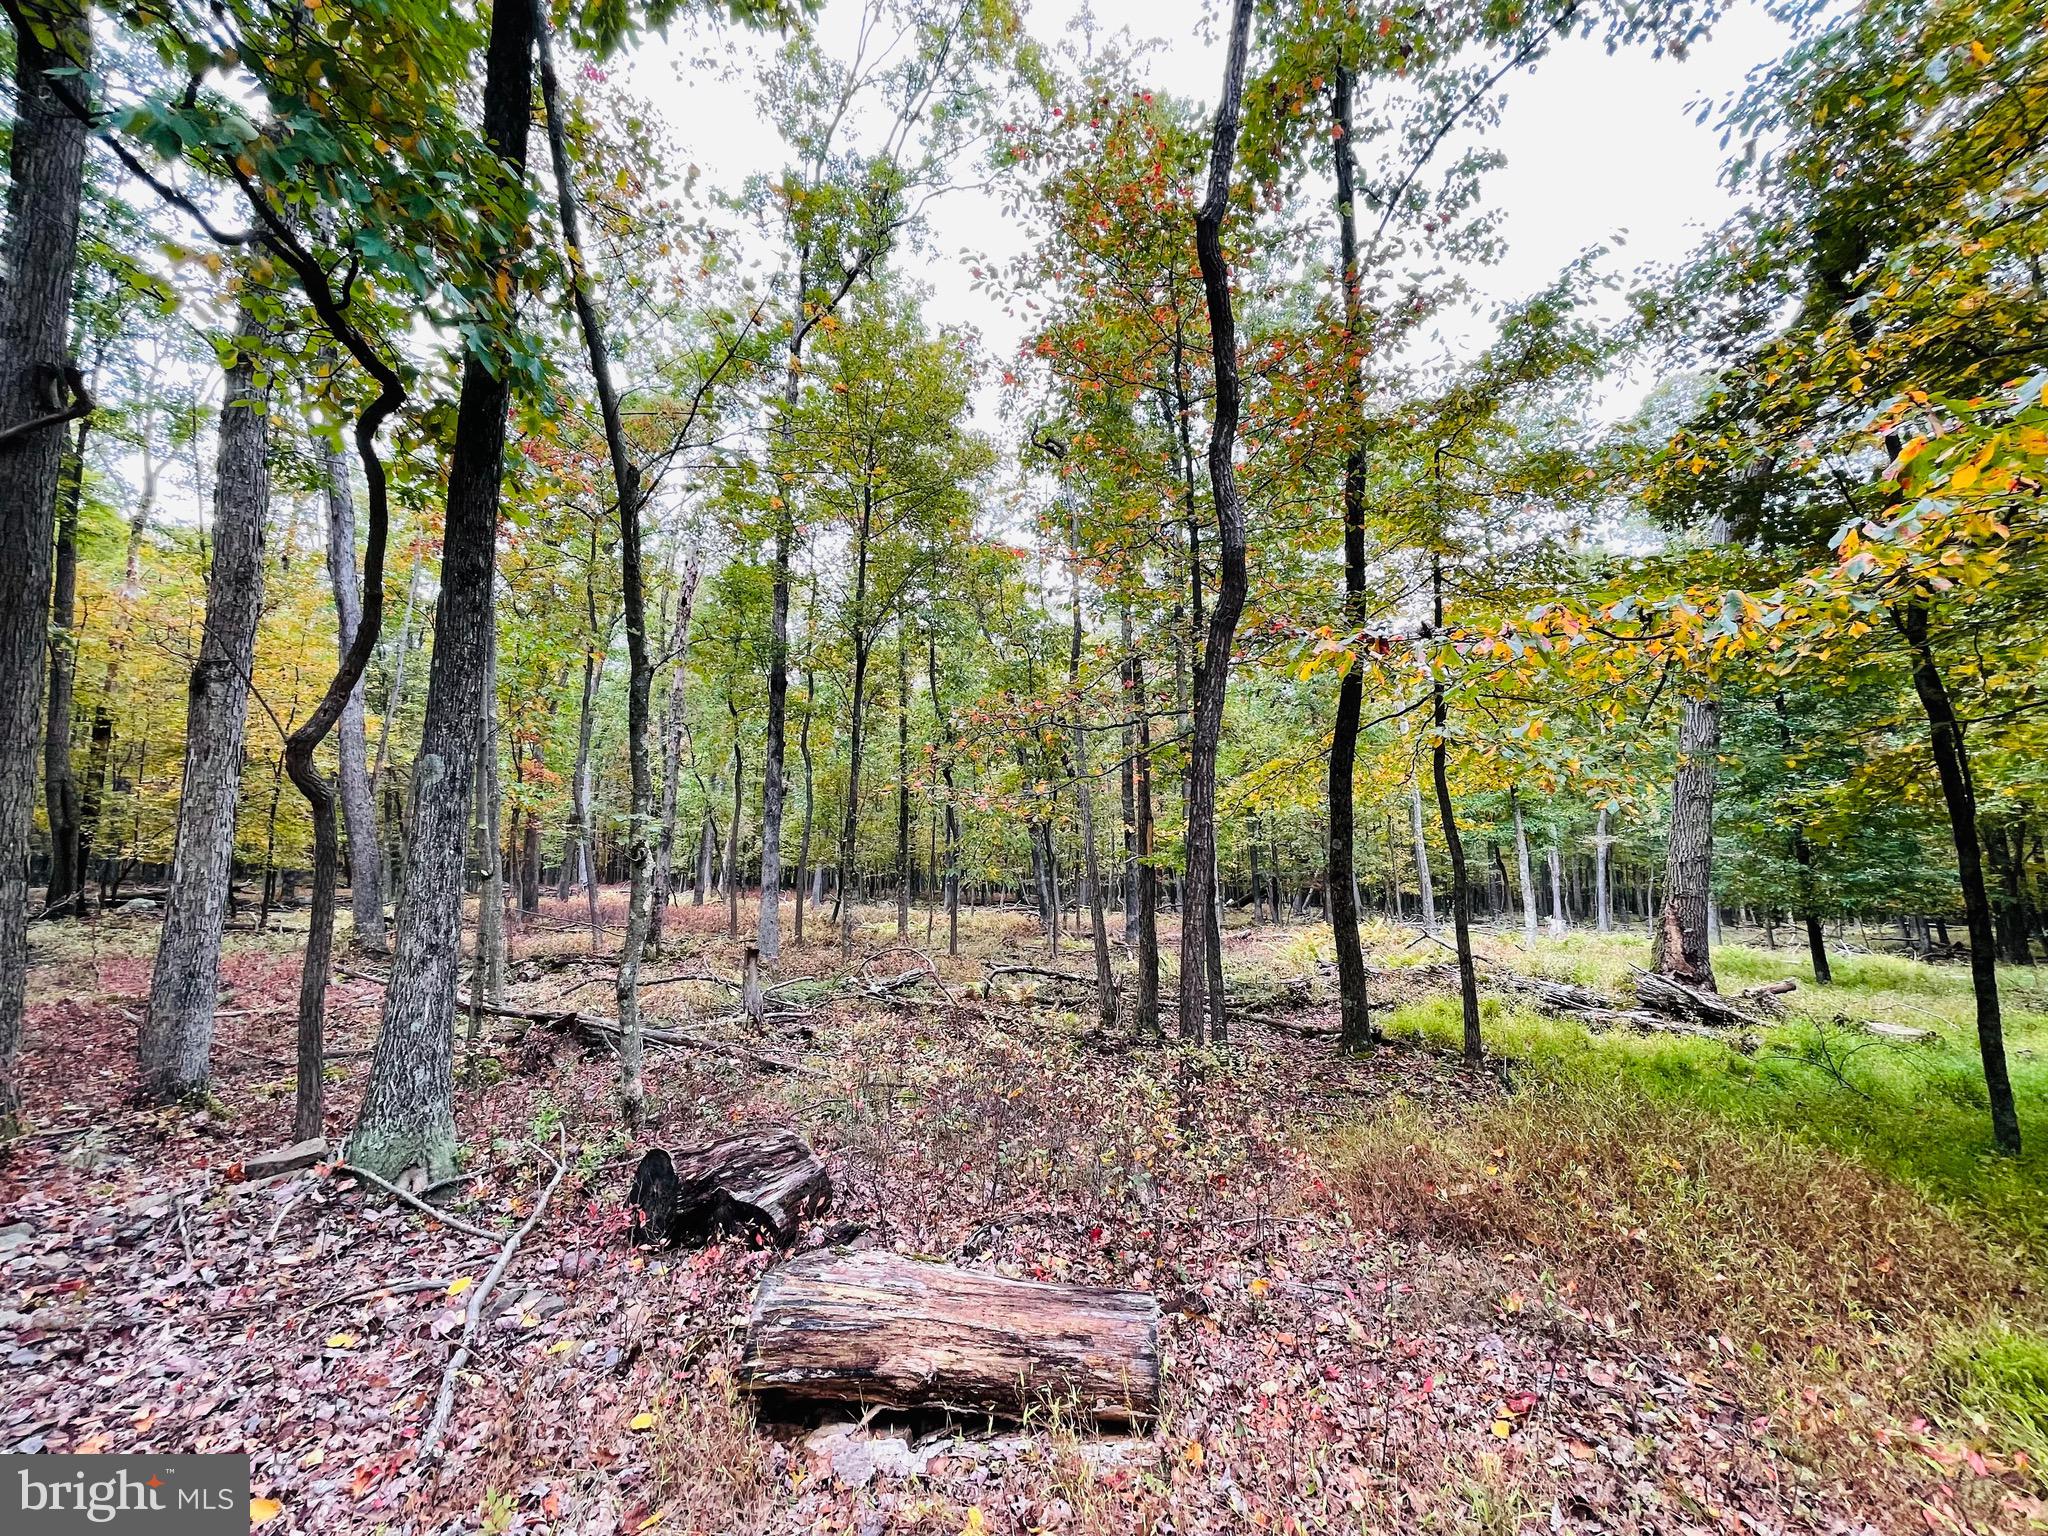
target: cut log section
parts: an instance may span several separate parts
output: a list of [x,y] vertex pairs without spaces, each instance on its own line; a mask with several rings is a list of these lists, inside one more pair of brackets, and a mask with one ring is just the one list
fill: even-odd
[[846,1254],[823,1251],[771,1269],[761,1279],[752,1304],[740,1378],[751,1391],[802,1401],[847,1402],[902,1410],[932,1408],[1017,1419],[1055,1405],[1093,1423],[1142,1423],[1157,1417],[1160,1386],[1157,1300],[1145,1293],[1018,1280],[906,1259],[881,1251]]
[[784,1126],[756,1127],[709,1145],[672,1154],[653,1148],[641,1160],[630,1192],[634,1241],[663,1246],[701,1246],[728,1234],[747,1235],[782,1248],[794,1242],[804,1221],[829,1209],[834,1190],[826,1167],[800,1135]]

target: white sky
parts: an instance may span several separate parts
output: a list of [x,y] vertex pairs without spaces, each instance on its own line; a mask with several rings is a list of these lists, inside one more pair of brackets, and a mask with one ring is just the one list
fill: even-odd
[[[1619,272],[1679,258],[1732,207],[1717,180],[1723,157],[1713,123],[1695,124],[1698,103],[1725,98],[1752,68],[1780,54],[1787,34],[1750,0],[1741,0],[1712,36],[1683,59],[1652,59],[1645,49],[1609,56],[1596,40],[1570,39],[1539,65],[1508,80],[1505,120],[1487,142],[1507,154],[1507,164],[1488,179],[1486,198],[1504,212],[1505,260],[1467,275],[1482,304],[1515,298],[1538,288],[1589,245],[1626,240],[1608,263]],[[749,174],[776,170],[786,158],[776,133],[758,109],[747,53],[765,51],[766,43],[732,44],[732,30],[650,46],[628,69],[629,88],[649,100],[710,183],[734,189]],[[974,325],[997,357],[1013,354],[1022,328],[970,287],[968,252],[1002,261],[1021,250],[1025,234],[1009,224],[994,193],[951,193],[933,206],[928,252],[904,262],[932,290],[926,313],[937,323]],[[1098,35],[1126,29],[1135,37],[1161,39],[1147,67],[1155,87],[1207,103],[1220,86],[1223,47],[1215,26],[1198,29],[1186,20],[1194,8],[1139,0],[1093,0]],[[1078,0],[1037,0],[1027,20],[1035,37],[1059,41],[1081,7]],[[849,47],[860,0],[827,0],[819,34],[835,52]],[[1488,327],[1475,315],[1447,322],[1441,344],[1461,353],[1483,342]],[[722,78],[681,55],[706,39],[733,48],[734,67]],[[1635,381],[1609,407],[1625,411],[1640,397],[1644,381]]]

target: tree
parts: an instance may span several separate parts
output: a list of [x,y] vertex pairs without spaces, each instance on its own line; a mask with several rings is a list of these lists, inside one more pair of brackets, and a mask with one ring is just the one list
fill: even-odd
[[7,0],[15,35],[14,120],[11,137],[4,289],[0,287],[0,566],[12,574],[0,584],[0,1139],[17,1129],[21,1106],[15,1071],[20,1048],[27,962],[26,855],[33,812],[56,501],[68,423],[92,404],[68,348],[86,140],[86,125],[67,100],[69,71],[89,72],[93,57],[87,8],[60,0]]

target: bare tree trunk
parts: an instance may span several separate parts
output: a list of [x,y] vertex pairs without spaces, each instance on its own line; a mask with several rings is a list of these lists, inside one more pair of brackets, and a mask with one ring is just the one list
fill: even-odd
[[[380,954],[388,947],[384,911],[384,878],[381,834],[369,776],[364,693],[359,673],[337,721],[338,789],[347,841],[354,944]],[[339,649],[344,665],[363,620],[363,595],[356,564],[355,510],[347,458],[337,446],[326,445],[322,452],[328,518],[326,552],[328,572],[337,612]],[[330,349],[323,360],[330,374],[337,360]]]
[[1596,919],[1598,931],[1604,935],[1613,930],[1613,915],[1610,867],[1611,838],[1609,832],[1609,811],[1604,806],[1598,811],[1595,840]]
[[1931,743],[1956,849],[1970,943],[1970,957],[1978,1036],[1995,1142],[2001,1152],[2017,1157],[2023,1146],[2006,1058],[1996,971],[1996,941],[1991,907],[1984,878],[1977,822],[1977,803],[1964,732],[1932,647],[1927,609],[1922,601],[1908,600],[1894,609],[1894,619],[1911,652],[1914,686],[1930,725]]
[[1219,531],[1219,587],[1197,673],[1195,715],[1190,744],[1189,798],[1180,992],[1182,1036],[1221,1042],[1227,1038],[1226,1002],[1220,993],[1205,998],[1212,956],[1216,869],[1215,760],[1221,733],[1235,631],[1248,588],[1244,508],[1235,477],[1234,454],[1241,399],[1230,271],[1222,247],[1222,228],[1227,214],[1253,8],[1250,0],[1234,0],[1224,83],[1213,128],[1206,192],[1196,219],[1196,244],[1210,329],[1214,387],[1208,466]]
[[728,692],[727,699],[733,733],[732,761],[733,767],[733,795],[731,819],[728,828],[722,878],[727,901],[727,937],[733,939],[739,938],[739,857],[740,825],[743,812],[744,768],[741,721],[732,697]]
[[1720,728],[1719,697],[1709,693],[1690,695],[1683,700],[1667,847],[1664,904],[1653,940],[1652,969],[1709,991],[1715,990],[1708,921],[1713,859],[1713,812]]
[[1413,851],[1423,926],[1426,933],[1436,934],[1438,926],[1434,889],[1424,831],[1423,809],[1418,779],[1411,778],[1410,810]]
[[[1453,926],[1459,972],[1464,1056],[1468,1062],[1479,1062],[1483,1052],[1475,965],[1470,936],[1470,885],[1465,854],[1448,785],[1447,764],[1448,712],[1445,688],[1440,670],[1432,668],[1432,771],[1441,824],[1451,866]],[[1440,635],[1445,627],[1441,559],[1432,556],[1433,628]]]
[[60,420],[49,420],[52,396],[62,390],[70,368],[67,350],[88,125],[65,106],[60,90],[83,98],[90,78],[92,34],[87,8],[70,0],[39,0],[35,26],[15,26],[14,110],[0,300],[0,433],[0,591],[0,1139],[19,1128],[21,1102],[16,1070],[21,1043],[27,960],[27,865],[35,792],[56,498],[67,435]]
[[483,881],[479,899],[478,944],[481,956],[479,997],[493,1007],[504,1005],[508,963],[505,926],[504,863],[500,822],[502,791],[499,769],[497,690],[497,640],[495,621],[487,634],[478,780],[484,850]]
[[897,732],[898,740],[896,873],[897,879],[897,933],[899,938],[907,938],[911,893],[911,826],[909,777],[908,728],[910,680],[905,616],[899,612],[896,625],[897,657]]
[[[1367,1049],[1376,1038],[1370,1010],[1366,965],[1360,935],[1356,875],[1355,768],[1363,698],[1363,659],[1355,657],[1340,680],[1327,779],[1328,825],[1327,890],[1340,1004],[1340,1048],[1350,1050]],[[1355,212],[1352,71],[1340,60],[1335,68],[1332,101],[1332,151],[1346,350],[1354,349],[1363,323]],[[1344,455],[1342,497],[1345,623],[1353,628],[1363,625],[1366,594],[1364,511],[1366,461],[1364,442],[1353,438]],[[1343,370],[1344,434],[1361,433],[1358,369],[1347,365]]]
[[92,421],[89,416],[80,419],[75,439],[68,444],[60,477],[61,508],[57,520],[50,616],[48,709],[44,743],[45,797],[53,852],[45,895],[44,916],[81,915],[84,905],[84,872],[81,860],[81,811],[71,752],[76,655],[76,603],[77,527],[85,469],[85,450]]
[[1134,641],[1129,606],[1125,604],[1122,614],[1122,638],[1126,661],[1130,709],[1134,719],[1136,740],[1133,769],[1135,879],[1133,896],[1137,910],[1135,1008],[1134,1031],[1139,1038],[1156,1039],[1161,1035],[1159,1012],[1159,954],[1157,930],[1157,873],[1153,861],[1152,755],[1143,661]]
[[1510,799],[1517,855],[1517,867],[1524,947],[1534,950],[1538,927],[1537,901],[1534,884],[1532,863],[1518,789],[1511,788]]
[[688,681],[687,665],[694,600],[701,574],[701,550],[693,548],[685,563],[679,582],[677,610],[670,645],[672,670],[664,720],[662,808],[659,838],[655,851],[654,887],[647,948],[660,949],[665,910],[672,896],[674,883],[674,854],[678,822],[679,794]]
[[854,649],[849,736],[848,787],[837,858],[835,916],[840,924],[841,958],[851,960],[854,943],[854,916],[850,883],[858,821],[860,774],[864,731],[865,687],[869,648],[865,607],[872,511],[871,477],[863,483],[862,513],[857,533],[855,587],[852,610]]
[[1094,950],[1099,1022],[1105,1030],[1113,1027],[1116,1019],[1116,991],[1112,969],[1092,806],[1092,795],[1086,727],[1080,693],[1080,663],[1083,635],[1080,583],[1080,525],[1078,509],[1070,506],[1070,600],[1072,619],[1069,659],[1069,690],[1073,700],[1072,741],[1079,827],[1083,845],[1083,865]]
[[814,770],[809,738],[815,707],[815,685],[814,674],[807,662],[805,673],[805,711],[799,732],[799,751],[803,769],[804,810],[795,880],[793,938],[799,948],[804,942],[803,922],[806,872],[809,867],[814,816]]
[[1554,831],[1547,853],[1551,904],[1550,931],[1553,936],[1562,936],[1568,927],[1562,882],[1560,851]]
[[149,1002],[139,1041],[140,1089],[146,1097],[161,1102],[203,1092],[208,1085],[222,931],[226,919],[252,659],[264,585],[263,543],[270,506],[268,387],[256,385],[266,331],[246,306],[239,317],[219,426],[212,567],[203,640],[188,686],[185,753],[175,849]]
[[[469,806],[488,637],[511,370],[473,351],[465,355],[450,465],[437,623],[420,754],[416,765],[411,845],[398,911],[398,940],[367,1089],[346,1152],[349,1161],[392,1180],[417,1167],[436,1180],[454,1172],[456,1136],[453,1114],[453,1024],[463,904],[463,829]],[[511,183],[523,181],[531,101],[532,6],[496,5],[491,13],[481,124]],[[502,231],[506,258],[523,228]]]

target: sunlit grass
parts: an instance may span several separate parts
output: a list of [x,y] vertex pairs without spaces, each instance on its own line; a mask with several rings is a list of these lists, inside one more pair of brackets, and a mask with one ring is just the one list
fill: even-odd
[[[1814,987],[1803,950],[1728,945],[1715,950],[1715,967],[1724,993],[1790,976],[1801,983],[1753,1056],[1718,1041],[1589,1029],[1498,998],[1486,998],[1482,1020],[1488,1047],[1526,1077],[1579,1084],[1625,1081],[1654,1096],[1704,1108],[1729,1119],[1799,1135],[1916,1185],[1992,1237],[2048,1259],[2048,1064],[2041,1057],[2048,1005],[2032,972],[2012,967],[2001,973],[2009,1057],[2027,1149],[2017,1160],[1993,1151],[1967,969],[1862,953],[1834,958],[1835,985]],[[1541,939],[1532,955],[1514,939],[1488,934],[1479,947],[1495,961],[1625,998],[1630,968],[1646,963],[1648,943],[1640,932],[1624,935],[1581,933]],[[1460,1036],[1455,998],[1435,997],[1393,1011],[1382,1021],[1393,1035],[1418,1035],[1454,1049]],[[1870,1035],[1860,1026],[1871,1019],[1934,1031],[1925,1043],[1903,1043]]]

